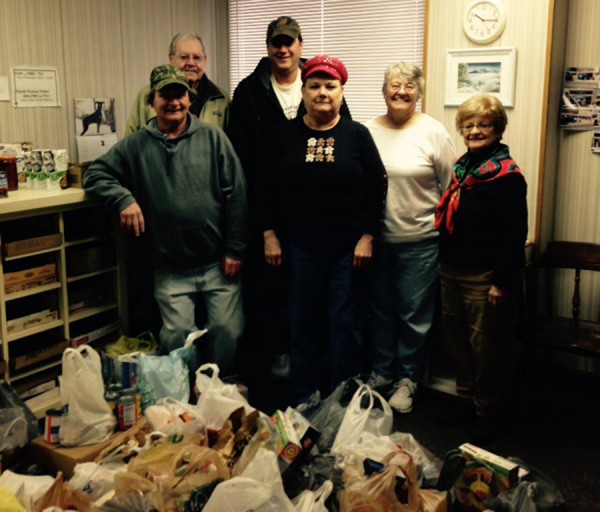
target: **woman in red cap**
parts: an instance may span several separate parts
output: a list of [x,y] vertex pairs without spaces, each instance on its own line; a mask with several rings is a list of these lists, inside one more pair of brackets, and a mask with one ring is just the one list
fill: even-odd
[[[373,237],[380,229],[387,185],[384,166],[369,131],[363,125],[340,116],[344,85],[348,78],[346,67],[339,59],[327,56],[318,56],[307,61],[302,68],[302,95],[307,114],[282,126],[267,150],[268,155],[259,178],[258,201],[265,242],[265,257],[268,263],[276,267],[288,264],[290,270],[291,376],[295,399],[302,403],[317,390],[327,392],[340,382],[362,371],[363,345],[361,271],[371,259]],[[329,363],[326,382],[321,377],[321,363],[327,351],[323,344],[324,338],[328,340]],[[329,334],[322,332],[325,325]]]

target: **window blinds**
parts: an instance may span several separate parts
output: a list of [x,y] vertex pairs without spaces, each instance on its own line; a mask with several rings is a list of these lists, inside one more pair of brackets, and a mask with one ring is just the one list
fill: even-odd
[[230,48],[230,91],[234,91],[239,81],[253,71],[261,57],[266,56],[266,29],[270,21],[282,15],[287,15],[296,19],[301,27],[304,44],[303,57],[308,58],[321,54],[327,54],[341,59],[348,69],[349,79],[345,87],[345,96],[354,120],[363,122],[385,112],[381,89],[385,67],[389,64],[404,61],[412,62],[422,67],[424,48],[425,0],[287,0],[281,1],[259,0],[229,0]]

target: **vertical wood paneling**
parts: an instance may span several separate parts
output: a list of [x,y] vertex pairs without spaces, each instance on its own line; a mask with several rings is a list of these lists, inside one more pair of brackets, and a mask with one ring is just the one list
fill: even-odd
[[548,42],[547,27],[549,12],[549,0],[539,0],[528,2],[517,0],[504,0],[507,12],[507,24],[504,32],[499,39],[487,45],[476,45],[468,40],[461,29],[464,10],[471,0],[429,0],[427,80],[426,99],[427,112],[442,122],[453,136],[459,153],[465,149],[462,139],[453,126],[457,107],[445,107],[444,102],[446,75],[446,50],[452,48],[477,48],[515,46],[517,50],[517,61],[514,108],[507,108],[509,121],[504,140],[510,147],[512,155],[522,168],[528,183],[528,196],[530,239],[534,233],[536,222],[538,180],[541,162],[540,150],[543,136],[542,123],[545,104],[543,105],[546,52]]
[[[600,243],[600,200],[600,156],[591,152],[592,131],[576,132],[562,131],[560,135],[560,149],[556,184],[555,215],[553,237],[559,239]],[[600,62],[600,47],[598,36],[598,28],[600,24],[600,3],[596,0],[570,0],[568,7],[568,21],[564,66],[598,66]],[[600,276],[588,276],[582,282],[582,317],[600,320]],[[563,310],[568,310],[569,306],[568,301],[563,301],[562,306]]]
[[35,0],[1,0],[0,5],[0,42],[2,50],[0,54],[0,75],[9,76],[11,67],[21,65],[44,65],[58,68],[60,107],[14,108],[11,102],[0,102],[0,142],[11,142],[34,141],[38,147],[67,147],[63,134],[67,132],[67,120],[65,111],[68,100],[65,84],[65,65],[63,53],[62,28],[60,12],[60,0],[50,0],[42,2]]
[[[173,35],[170,2],[162,0],[144,0],[143,2],[127,0],[121,2],[122,37],[123,45],[122,50],[123,74],[125,91],[124,102],[126,113],[126,119],[141,87],[148,83],[151,71],[155,66],[168,63],[168,48]],[[125,119],[121,124],[122,131],[125,127]]]
[[[131,105],[141,86],[148,82],[151,69],[155,66],[168,61],[168,45],[176,32],[191,31],[199,32],[210,45],[217,44],[215,13],[223,8],[214,8],[215,0],[0,0],[0,76],[8,76],[12,65],[38,65],[55,66],[59,72],[59,87],[61,106],[57,108],[13,108],[11,102],[0,102],[0,142],[32,141],[36,147],[67,148],[73,161],[76,156],[73,99],[77,97],[115,97],[116,103],[117,136],[122,136]],[[227,67],[227,62],[209,59],[208,75],[214,75],[218,66]],[[226,15],[219,23],[226,23]]]
[[115,97],[115,113],[118,125],[125,115],[124,94],[124,63],[122,57],[123,44],[121,27],[120,0],[105,0],[100,4],[94,0],[61,0],[61,11],[65,60],[66,66],[68,104],[67,106],[69,135],[74,136],[74,112],[73,99],[81,97]]

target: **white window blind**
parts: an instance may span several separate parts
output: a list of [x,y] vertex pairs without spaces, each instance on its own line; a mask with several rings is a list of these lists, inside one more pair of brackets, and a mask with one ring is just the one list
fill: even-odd
[[345,96],[354,120],[363,122],[385,112],[381,89],[385,67],[389,64],[403,61],[412,62],[422,67],[424,48],[425,0],[289,0],[285,1],[259,0],[229,0],[230,46],[230,91],[234,91],[239,81],[252,72],[261,58],[266,56],[266,30],[269,22],[281,15],[287,15],[295,18],[301,27],[304,44],[303,57],[310,58],[316,55],[325,54],[340,58],[347,66],[349,79],[345,87]]

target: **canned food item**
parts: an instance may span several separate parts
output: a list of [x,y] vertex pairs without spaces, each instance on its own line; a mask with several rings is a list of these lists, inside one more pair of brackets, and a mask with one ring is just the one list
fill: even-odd
[[121,395],[117,402],[117,413],[119,428],[122,430],[126,430],[132,427],[136,424],[136,404],[135,397],[130,395]]
[[46,415],[44,433],[44,438],[47,443],[52,444],[59,444],[60,442],[59,436],[60,428],[62,420],[62,410],[54,409],[50,409],[46,411]]
[[142,414],[141,407],[141,394],[137,386],[124,389],[120,392],[120,396],[131,396],[135,399],[136,409],[136,421],[139,420]]

